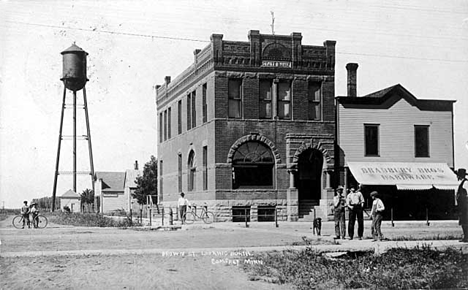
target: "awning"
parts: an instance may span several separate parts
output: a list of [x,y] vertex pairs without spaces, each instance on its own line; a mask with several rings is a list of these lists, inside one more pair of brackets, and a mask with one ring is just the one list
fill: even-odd
[[456,190],[458,186],[458,182],[456,174],[444,163],[413,163],[373,162],[348,162],[348,166],[356,180],[363,185],[395,185],[398,189],[411,190],[422,190],[434,188],[445,190]]

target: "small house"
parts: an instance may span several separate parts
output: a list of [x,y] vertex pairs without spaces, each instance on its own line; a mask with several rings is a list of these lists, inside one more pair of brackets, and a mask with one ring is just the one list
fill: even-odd
[[63,210],[65,206],[69,208],[71,212],[80,212],[80,195],[70,189],[71,190],[66,191],[63,195],[59,197],[60,201],[60,208]]

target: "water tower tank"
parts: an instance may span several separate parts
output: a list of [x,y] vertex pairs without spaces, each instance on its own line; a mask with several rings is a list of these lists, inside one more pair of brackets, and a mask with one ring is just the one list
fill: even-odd
[[79,47],[74,44],[72,46],[60,53],[63,55],[63,76],[61,79],[64,83],[65,87],[70,90],[75,91],[81,90],[85,85],[88,80],[86,66],[87,66],[86,57],[89,54]]

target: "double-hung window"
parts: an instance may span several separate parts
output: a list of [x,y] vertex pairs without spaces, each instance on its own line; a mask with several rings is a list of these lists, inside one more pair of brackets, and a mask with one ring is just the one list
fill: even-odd
[[182,132],[182,100],[179,100],[178,103],[178,134],[181,134]]
[[191,117],[192,117],[191,109],[192,103],[191,99],[191,95],[190,92],[187,96],[186,107],[187,127],[187,131],[191,129],[192,127],[192,121]]
[[321,118],[321,83],[319,82],[310,82],[308,85],[308,120],[320,120]]
[[272,80],[260,80],[260,91],[259,95],[260,99],[260,112],[259,110],[260,115],[259,117],[263,119],[271,119],[272,117]]
[[228,117],[231,118],[241,118],[242,114],[242,79],[229,79],[228,82]]
[[205,123],[207,122],[207,84],[203,84],[202,89],[202,122]]
[[415,153],[415,157],[428,157],[430,156],[429,151],[429,126],[423,125],[415,125],[414,127]]
[[270,119],[276,116],[280,119],[291,119],[291,82],[286,80],[282,81],[265,79],[260,81],[259,96],[259,103],[260,107],[259,114],[259,118],[264,119]]
[[379,125],[377,124],[366,124],[364,125],[365,149],[365,156],[379,156]]
[[289,81],[279,81],[277,85],[278,99],[278,115],[279,119],[291,119],[291,86],[291,82]]

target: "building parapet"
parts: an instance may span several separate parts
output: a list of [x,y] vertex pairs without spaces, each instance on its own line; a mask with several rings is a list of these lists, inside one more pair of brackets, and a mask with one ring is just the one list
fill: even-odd
[[262,34],[257,30],[251,30],[248,35],[249,41],[231,41],[223,40],[223,34],[212,34],[210,38],[211,43],[202,50],[194,50],[194,63],[192,64],[171,82],[160,86],[156,86],[156,100],[158,104],[165,99],[170,99],[179,94],[201,77],[206,75],[213,70],[239,71],[273,73],[317,75],[334,75],[336,41],[326,40],[322,46],[302,45],[302,33],[294,32],[289,35],[280,35]]

